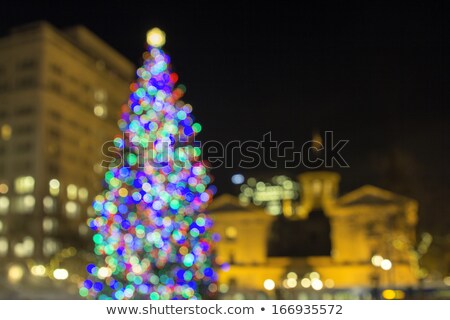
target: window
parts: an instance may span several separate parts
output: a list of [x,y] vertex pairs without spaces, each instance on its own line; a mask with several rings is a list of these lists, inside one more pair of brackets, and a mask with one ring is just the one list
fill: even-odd
[[225,235],[227,240],[235,240],[237,236],[238,232],[237,230],[234,226],[230,226],[225,229]]
[[79,83],[79,81],[75,76],[71,75],[70,77],[69,75],[69,79],[74,85],[78,85]]
[[49,84],[49,88],[53,91],[57,93],[61,93],[62,92],[62,88],[60,84],[61,83],[59,83],[55,81],[51,81]]
[[17,173],[24,173],[28,171],[33,165],[34,164],[30,161],[25,161],[21,160],[14,163],[13,164],[14,171]]
[[17,63],[16,68],[19,70],[26,70],[36,68],[38,64],[36,60],[28,58],[29,59],[25,59]]
[[57,220],[53,218],[47,217],[46,216],[43,220],[43,231],[48,234],[53,233],[57,230]]
[[[59,175],[59,166],[57,162],[52,162],[48,164],[48,172],[49,174],[54,176]],[[54,157],[58,157],[59,155],[59,149],[56,149],[56,152],[54,153]]]
[[77,186],[73,184],[69,184],[67,187],[67,198],[70,200],[76,200],[77,196],[77,192],[78,190]]
[[52,110],[50,111],[48,112],[50,113],[48,113],[50,117],[58,121],[61,120],[61,114],[59,112]]
[[14,246],[14,254],[16,257],[23,258],[32,256],[34,251],[34,242],[33,238],[29,237],[25,237],[22,242],[16,243]]
[[10,202],[8,197],[4,196],[0,196],[0,214],[4,215],[4,214],[8,213],[9,206]]
[[55,140],[60,138],[61,136],[61,135],[58,129],[56,128],[50,128],[48,132],[51,138],[51,139],[55,139]]
[[50,66],[50,70],[56,75],[62,75],[63,73],[63,71],[61,67],[55,64],[51,64]]
[[17,144],[15,147],[16,150],[15,151],[19,154],[23,154],[27,153],[32,150],[34,145],[33,144],[32,142],[22,142],[24,143]]
[[79,204],[73,201],[68,201],[65,206],[66,214],[66,216],[70,219],[74,219],[78,217],[80,212],[80,208]]
[[49,182],[49,193],[53,196],[58,196],[60,191],[60,182],[56,179],[51,179]]
[[24,177],[19,177],[15,179],[15,187],[16,193],[20,194],[31,193],[34,191],[35,181],[34,177],[28,176],[22,176]]
[[55,201],[51,196],[47,196],[43,198],[43,202],[44,212],[47,213],[55,213],[56,205],[55,206]]
[[33,132],[34,130],[34,129],[33,125],[29,124],[25,124],[27,125],[21,125],[16,127],[15,130],[16,134],[22,135],[23,134],[29,134]]
[[78,94],[74,92],[71,92],[67,94],[67,98],[68,97],[70,101],[74,102],[76,104],[80,104],[80,100]]
[[12,210],[13,212],[23,214],[30,213],[34,210],[35,202],[35,197],[31,195],[27,195],[23,196],[19,196],[13,199],[13,205]]
[[28,88],[32,88],[36,86],[37,85],[37,81],[35,77],[23,77],[25,78],[18,79],[16,83],[16,87],[24,89]]
[[50,256],[56,253],[58,250],[60,246],[58,242],[53,239],[49,238],[45,238],[43,242],[43,251],[45,256]]
[[106,118],[107,114],[107,110],[106,106],[102,104],[99,104],[94,107],[94,113],[97,117],[102,118]]
[[2,140],[6,141],[10,140],[12,133],[12,129],[10,125],[8,124],[3,124],[1,127],[1,136]]
[[35,108],[32,106],[25,106],[16,109],[15,112],[16,115],[27,116],[25,115],[33,114],[35,112]]
[[5,183],[0,183],[0,194],[4,194],[8,193],[9,189],[8,185]]
[[86,92],[90,92],[92,91],[92,87],[88,84],[86,83],[82,85],[83,90]]
[[95,101],[100,102],[105,102],[107,99],[107,94],[105,90],[100,89],[95,91],[94,96]]

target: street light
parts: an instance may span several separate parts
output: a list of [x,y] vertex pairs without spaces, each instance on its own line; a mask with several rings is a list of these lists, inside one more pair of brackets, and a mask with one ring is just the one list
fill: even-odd
[[374,255],[371,259],[372,264],[376,267],[380,267],[383,260],[384,260],[382,256],[380,255]]
[[275,287],[275,282],[271,279],[266,279],[264,282],[264,288],[269,291],[273,290]]

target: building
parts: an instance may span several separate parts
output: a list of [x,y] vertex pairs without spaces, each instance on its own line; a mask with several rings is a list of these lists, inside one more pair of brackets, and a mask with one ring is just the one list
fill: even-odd
[[116,122],[122,105],[126,101],[135,68],[129,61],[87,29],[81,26],[61,31],[46,22],[39,22],[14,29],[8,36],[0,39],[0,262],[1,272],[6,272],[13,282],[24,275],[23,262],[45,263],[62,249],[90,245],[86,223],[88,209],[94,196],[100,191],[103,171],[100,165],[102,145],[118,133]]
[[215,222],[215,230],[223,239],[217,244],[217,254],[220,260],[228,263],[220,273],[220,287],[226,298],[255,298],[264,297],[297,299],[308,298],[377,298],[382,293],[385,298],[402,298],[405,291],[416,286],[418,267],[414,254],[415,234],[418,207],[416,201],[373,186],[367,185],[339,197],[339,175],[332,172],[319,171],[300,174],[299,179],[301,194],[299,203],[291,203],[286,207],[295,207],[287,215],[271,216],[261,208],[250,205],[242,205],[236,197],[229,195],[220,196],[208,207]]

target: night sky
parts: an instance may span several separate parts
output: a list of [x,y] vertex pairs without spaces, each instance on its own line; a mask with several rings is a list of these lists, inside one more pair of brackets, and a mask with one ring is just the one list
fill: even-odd
[[[342,193],[366,184],[372,184],[420,200],[420,229],[444,234],[450,230],[450,210],[448,204],[450,193],[450,171],[448,167],[450,151],[449,131],[450,117],[448,93],[449,86],[450,5],[444,1],[356,1],[294,1],[300,4],[262,4],[258,1],[233,4],[229,1],[91,1],[27,1],[2,3],[0,13],[0,33],[5,36],[11,27],[39,20],[47,20],[59,28],[83,24],[137,65],[141,60],[146,31],[153,26],[161,27],[167,34],[166,51],[171,55],[174,68],[187,88],[184,100],[192,104],[196,118],[203,126],[201,140],[215,139],[225,143],[232,140],[261,139],[269,130],[275,140],[295,140],[298,147],[311,138],[312,131],[334,130],[335,138],[351,140],[342,153],[351,168],[336,170],[342,173]],[[268,176],[284,173],[294,177],[307,168],[302,167],[292,170],[258,168],[253,171],[234,169],[213,170],[220,193],[233,190],[230,180],[232,173],[241,172],[248,176]]]

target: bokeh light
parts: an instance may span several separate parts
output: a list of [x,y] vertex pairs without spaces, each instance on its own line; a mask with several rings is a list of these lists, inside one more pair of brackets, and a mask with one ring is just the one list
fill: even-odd
[[149,30],[147,34],[147,42],[150,46],[157,47],[162,47],[165,43],[165,34],[161,29],[157,28],[152,28],[154,29]]
[[266,279],[263,284],[265,289],[269,291],[273,290],[275,287],[275,282],[271,279]]

